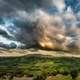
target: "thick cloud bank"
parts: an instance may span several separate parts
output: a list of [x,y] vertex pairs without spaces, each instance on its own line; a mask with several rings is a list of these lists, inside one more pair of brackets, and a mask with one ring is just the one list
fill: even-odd
[[[65,51],[66,48],[66,50],[70,48],[71,49],[75,48],[80,49],[80,13],[80,1],[78,0],[39,0],[41,1],[37,0],[0,0],[0,47],[9,48],[26,48],[34,45],[39,44],[44,47],[44,45],[42,43],[45,41],[43,40],[47,41],[47,39],[43,37],[48,37],[50,38],[49,42],[50,41],[56,45],[62,45],[61,48],[62,49],[63,47]],[[60,48],[60,46],[56,47],[53,47],[53,45],[50,45],[54,48]],[[43,38],[44,38],[44,40],[40,39]],[[48,45],[45,42],[46,46]]]

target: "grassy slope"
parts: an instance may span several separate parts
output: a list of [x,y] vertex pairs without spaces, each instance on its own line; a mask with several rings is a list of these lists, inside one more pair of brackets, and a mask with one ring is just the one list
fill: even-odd
[[9,76],[10,77],[17,76],[19,77],[25,75],[30,77],[34,76],[35,77],[39,75],[42,75],[53,76],[51,75],[55,76],[57,74],[70,75],[73,76],[69,78],[71,78],[70,80],[78,75],[79,72],[80,74],[80,60],[79,58],[75,58],[71,57],[73,58],[69,57],[71,58],[60,57],[56,58],[58,57],[46,56],[45,56],[38,54],[40,55],[36,54],[31,54],[33,55],[28,54],[30,55],[19,57],[0,57],[0,75],[1,77],[5,77],[5,75]]

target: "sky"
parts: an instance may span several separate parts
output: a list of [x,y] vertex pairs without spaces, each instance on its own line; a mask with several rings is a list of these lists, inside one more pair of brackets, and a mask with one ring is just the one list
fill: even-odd
[[[80,13],[79,15],[80,11],[80,1],[78,0],[39,0],[41,1],[37,0],[0,0],[0,22],[1,20],[0,25],[0,31],[7,34],[3,35],[4,34],[0,33],[0,41],[1,45],[4,44],[4,46],[7,45],[11,47],[11,43],[17,44],[16,45],[16,47],[19,47],[17,43],[20,43],[20,47],[22,43],[22,46],[27,45],[34,44],[34,41],[32,35],[31,37],[31,32],[29,35],[27,28],[30,29],[31,29],[31,26],[32,28],[34,22],[37,22],[38,19],[41,19],[41,17],[44,17],[44,19],[47,14],[55,16],[57,16],[61,19],[64,24],[65,25],[63,25],[66,31],[66,32],[70,32],[66,34],[69,35],[67,36],[72,38],[73,42],[80,42]],[[29,38],[24,38],[27,37]]]

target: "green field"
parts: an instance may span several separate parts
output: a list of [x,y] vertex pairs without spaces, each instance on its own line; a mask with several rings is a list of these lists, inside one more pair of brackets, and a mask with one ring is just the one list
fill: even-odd
[[[80,59],[78,58],[63,58],[65,57],[58,58],[54,58],[50,56],[36,55],[26,55],[28,56],[16,57],[0,57],[0,80],[11,80],[15,78],[13,77],[22,77],[26,76],[27,77],[31,77],[34,79],[32,80],[80,80],[79,73],[80,75]],[[58,75],[63,75],[61,76],[56,76]],[[51,79],[53,78],[55,77],[55,79]],[[79,79],[78,78],[79,76]]]

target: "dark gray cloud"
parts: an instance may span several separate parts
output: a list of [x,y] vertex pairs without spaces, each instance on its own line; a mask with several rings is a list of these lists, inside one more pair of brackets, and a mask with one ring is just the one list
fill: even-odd
[[[74,0],[71,2],[69,0],[66,1],[62,0],[30,0],[0,0],[0,18],[1,16],[0,22],[0,31],[2,31],[2,33],[0,33],[0,42],[2,46],[2,42],[5,45],[13,45],[10,43],[15,43],[17,46],[18,44],[20,45],[22,44],[23,46],[32,45],[36,44],[36,41],[39,35],[43,34],[44,31],[46,31],[46,33],[49,37],[53,37],[55,33],[56,34],[55,38],[58,43],[63,41],[65,43],[61,44],[61,45],[65,47],[67,47],[67,46],[71,48],[72,45],[75,45],[80,48],[79,43],[80,45],[80,27],[79,20],[80,22],[79,8],[77,13],[75,13],[74,7],[71,6],[75,6],[71,3],[77,4],[78,1],[75,2],[77,3],[74,3]],[[48,26],[48,27],[44,29],[43,25],[44,26]],[[66,41],[63,40],[63,37],[65,37]],[[59,38],[58,40],[56,37],[56,35]],[[41,26],[41,28],[37,27],[40,26]],[[3,35],[5,34],[6,36]],[[69,1],[69,3],[67,2]],[[51,29],[51,33],[50,31]],[[54,40],[53,41],[54,43]]]

